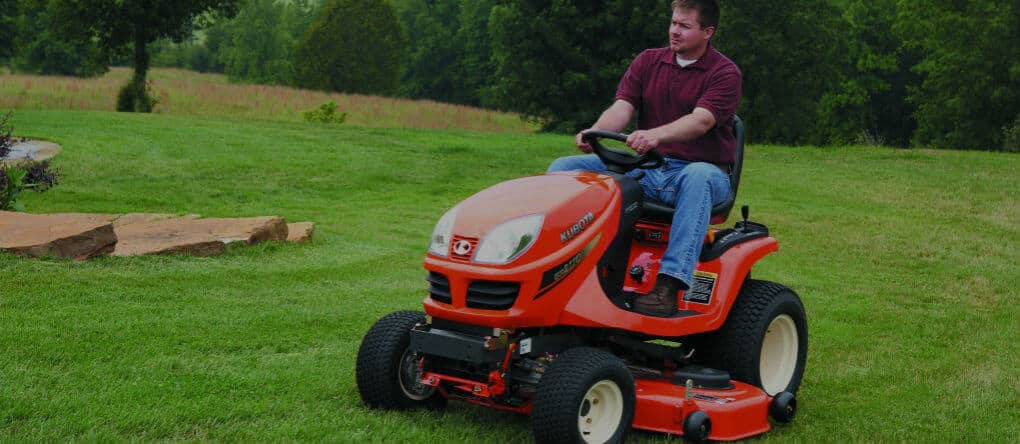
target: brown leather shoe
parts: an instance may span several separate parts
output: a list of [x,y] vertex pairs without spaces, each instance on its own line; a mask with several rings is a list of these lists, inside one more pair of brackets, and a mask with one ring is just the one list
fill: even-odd
[[660,273],[657,277],[656,283],[652,291],[645,295],[637,297],[634,303],[634,310],[642,314],[659,317],[672,317],[677,313],[678,305],[677,300],[678,292],[684,285],[681,281],[671,276]]

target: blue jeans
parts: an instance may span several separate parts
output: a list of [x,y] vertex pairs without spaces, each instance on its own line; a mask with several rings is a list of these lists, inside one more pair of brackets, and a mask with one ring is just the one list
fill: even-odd
[[[651,170],[634,170],[626,175],[633,177],[644,171],[646,176],[639,180],[644,196],[676,208],[670,231],[670,239],[661,262],[660,272],[681,280],[689,289],[709,223],[712,207],[724,201],[731,191],[728,174],[714,164],[702,162],[692,162],[667,157],[663,166]],[[595,154],[560,157],[548,167],[548,172],[578,170],[601,172],[608,171],[605,165]]]

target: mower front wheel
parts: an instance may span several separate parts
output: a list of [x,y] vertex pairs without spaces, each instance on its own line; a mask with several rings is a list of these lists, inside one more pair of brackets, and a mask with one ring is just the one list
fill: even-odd
[[421,371],[418,367],[419,356],[409,348],[411,329],[417,324],[426,321],[423,312],[403,311],[389,314],[375,323],[365,336],[358,351],[356,367],[356,383],[363,402],[370,407],[385,409],[406,409],[418,407],[443,407],[447,399],[436,393],[437,389],[420,383]]
[[532,411],[532,427],[535,440],[540,443],[621,443],[632,424],[635,406],[635,387],[632,375],[621,359],[606,351],[587,347],[580,347],[567,350],[559,355],[547,370],[539,383]]

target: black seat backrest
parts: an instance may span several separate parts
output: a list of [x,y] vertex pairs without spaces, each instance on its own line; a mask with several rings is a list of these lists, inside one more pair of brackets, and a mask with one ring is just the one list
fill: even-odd
[[[736,142],[734,161],[730,164],[729,173],[731,192],[725,201],[713,207],[712,211],[711,224],[724,223],[735,202],[741,175],[744,152],[744,125],[739,116],[734,115],[733,124]],[[662,203],[645,200],[643,207],[641,219],[671,223],[675,209]]]

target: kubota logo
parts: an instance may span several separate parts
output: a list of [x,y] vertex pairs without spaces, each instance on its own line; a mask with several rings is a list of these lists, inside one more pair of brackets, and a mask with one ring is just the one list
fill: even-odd
[[453,249],[455,254],[463,256],[468,254],[471,250],[472,246],[471,243],[465,240],[460,240],[454,244],[454,248]]
[[577,235],[589,226],[594,219],[593,214],[589,211],[576,223],[566,230],[561,233],[561,242],[565,243]]

